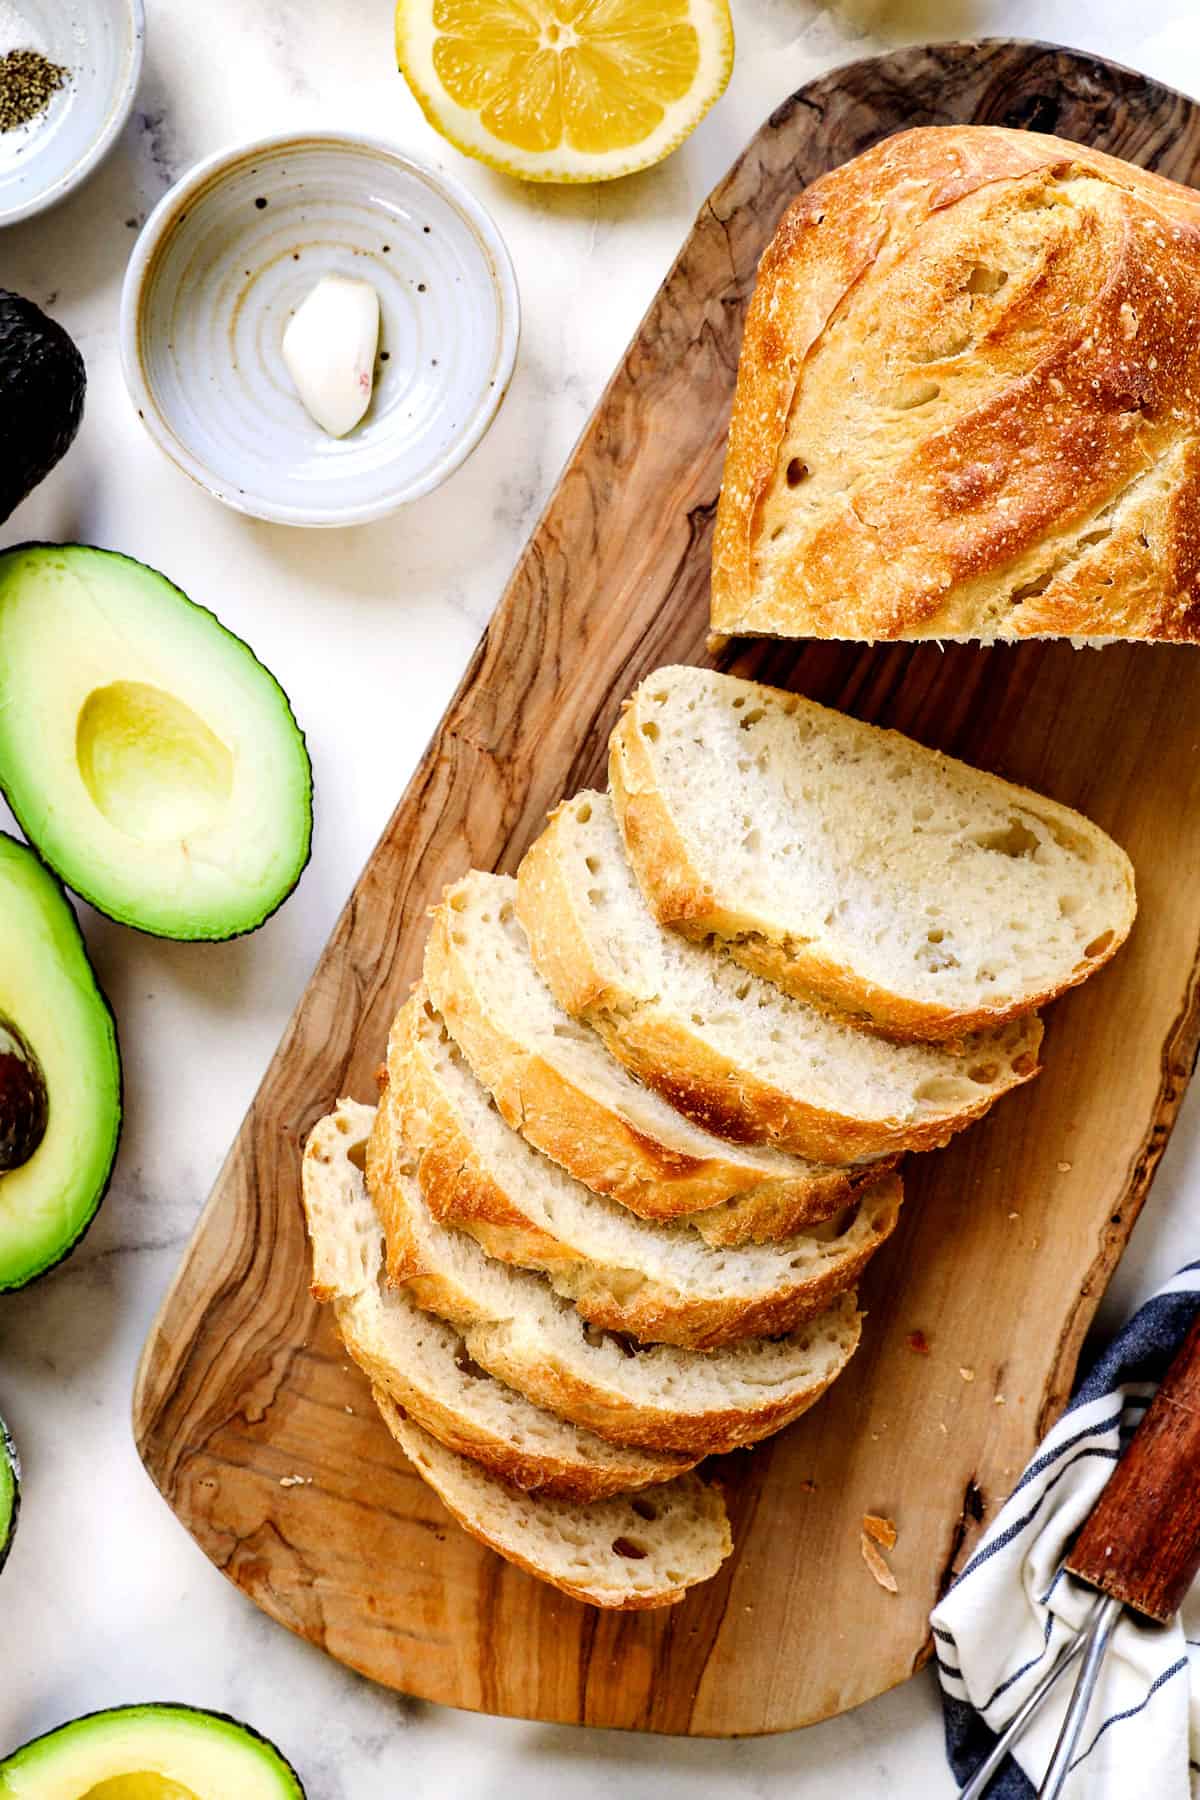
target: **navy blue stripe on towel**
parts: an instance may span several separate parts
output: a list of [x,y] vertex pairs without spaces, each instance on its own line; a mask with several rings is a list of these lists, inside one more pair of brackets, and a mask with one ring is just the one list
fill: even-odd
[[[1156,1295],[1146,1302],[1100,1356],[1078,1386],[1066,1414],[1124,1387],[1141,1383],[1158,1384],[1182,1342],[1200,1306],[1199,1282]],[[1035,1503],[997,1538],[987,1539],[957,1579],[961,1582],[1022,1533],[1036,1517],[1064,1473],[1082,1457],[1098,1456],[1115,1461],[1118,1454],[1102,1443],[1080,1448],[1086,1439],[1117,1433],[1123,1449],[1148,1402],[1144,1397],[1131,1395],[1125,1405],[1090,1427],[1076,1432],[1035,1456],[1014,1491],[1018,1491],[1063,1459],[1063,1465],[1044,1485]],[[956,1780],[963,1786],[992,1751],[998,1738],[973,1706],[943,1691],[942,1698],[947,1756]],[[987,1800],[1036,1800],[1036,1791],[1016,1762],[1009,1756],[991,1783]],[[1143,1711],[1159,1688],[1189,1666],[1185,1656],[1157,1677],[1141,1703],[1101,1721],[1073,1766],[1084,1760],[1109,1728]],[[989,1698],[988,1707],[1040,1660],[1039,1656],[1006,1678]],[[935,1628],[935,1636],[953,1654],[955,1674],[958,1666],[953,1634]],[[1175,1279],[1200,1272],[1200,1259],[1179,1272]]]

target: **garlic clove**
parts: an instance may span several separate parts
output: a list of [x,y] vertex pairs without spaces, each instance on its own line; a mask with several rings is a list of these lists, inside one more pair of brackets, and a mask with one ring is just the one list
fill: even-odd
[[359,424],[370,405],[379,335],[379,300],[375,288],[367,281],[328,274],[319,281],[294,314],[283,334],[281,353],[306,411],[325,432],[338,439]]

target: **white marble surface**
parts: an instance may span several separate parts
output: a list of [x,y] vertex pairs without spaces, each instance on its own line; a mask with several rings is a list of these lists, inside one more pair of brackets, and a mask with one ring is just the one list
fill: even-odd
[[[3,539],[74,538],[120,548],[161,567],[251,641],[289,690],[311,745],[319,797],[315,856],[296,896],[257,936],[218,948],[154,943],[89,915],[86,933],[121,1024],[128,1112],[115,1186],[87,1240],[62,1270],[0,1306],[0,1402],[23,1446],[25,1510],[12,1559],[0,1585],[0,1750],[81,1711],[132,1699],[171,1698],[233,1710],[276,1738],[298,1765],[313,1800],[375,1800],[403,1788],[414,1796],[501,1796],[518,1783],[536,1800],[593,1800],[607,1794],[813,1795],[950,1795],[933,1684],[925,1676],[853,1714],[802,1734],[740,1743],[695,1743],[499,1722],[409,1702],[365,1683],[272,1624],[218,1576],[152,1490],[132,1450],[127,1407],[138,1350],[222,1157],[340,906],[445,704],[557,471],[703,198],[771,106],[808,77],[853,55],[914,38],[1007,32],[1083,45],[1200,92],[1200,32],[1193,0],[840,0],[734,0],[739,52],[729,92],[687,145],[659,169],[605,188],[557,191],[514,186],[460,157],[430,134],[391,63],[390,0],[149,0],[148,64],[135,118],[102,172],[53,215],[0,234],[0,281],[50,307],[73,332],[89,364],[87,423],[68,461],[4,528]],[[388,522],[350,533],[308,534],[257,524],[220,509],[169,466],[139,429],[120,382],[115,335],[118,287],[135,228],[168,183],[200,155],[241,135],[312,125],[372,128],[459,174],[493,210],[513,250],[526,324],[514,388],[490,437],[447,487]],[[1195,1092],[1101,1318],[1109,1321],[1198,1246],[1189,1224],[1200,1167],[1200,1091]]]

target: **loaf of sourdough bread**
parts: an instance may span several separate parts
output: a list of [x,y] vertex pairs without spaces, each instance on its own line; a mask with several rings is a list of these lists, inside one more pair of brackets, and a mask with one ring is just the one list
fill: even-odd
[[920,128],[891,137],[813,183],[791,206],[764,255],[747,319],[714,542],[711,624],[717,633],[855,639],[1200,639],[1200,194],[1070,141],[988,126]]

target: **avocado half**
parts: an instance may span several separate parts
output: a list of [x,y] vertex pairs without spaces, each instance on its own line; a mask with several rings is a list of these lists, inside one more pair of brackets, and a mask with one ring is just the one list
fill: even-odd
[[155,935],[179,939],[223,940],[259,927],[293,890],[311,855],[312,777],[305,741],[281,687],[245,644],[159,573],[125,556],[85,546],[33,545],[0,552],[0,786],[27,837],[66,884],[106,915]]
[[5,447],[0,463],[0,523],[42,481],[71,445],[83,416],[86,381],[84,362],[67,331],[27,299],[0,288],[0,441]]
[[20,1464],[15,1445],[4,1421],[0,1418],[0,1571],[4,1567],[9,1555],[16,1529],[20,1506]]
[[22,1287],[65,1257],[86,1231],[108,1187],[121,1124],[121,1071],[114,1019],[92,970],[73,911],[58,882],[28,846],[0,832],[0,1291]]
[[160,1800],[304,1800],[304,1790],[295,1771],[275,1746],[245,1725],[220,1714],[170,1703],[123,1707],[84,1716],[26,1744],[0,1762],[0,1800]]

